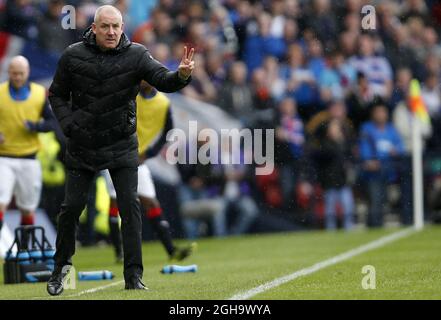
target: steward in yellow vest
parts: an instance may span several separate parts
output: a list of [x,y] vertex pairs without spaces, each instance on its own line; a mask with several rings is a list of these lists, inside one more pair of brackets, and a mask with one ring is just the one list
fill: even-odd
[[[30,70],[28,60],[22,56],[12,58],[8,68],[9,81],[0,84],[0,175],[1,179],[0,186],[0,230],[3,224],[3,216],[14,195],[16,204],[22,215],[21,225],[32,225],[34,221],[34,212],[39,204],[42,185],[42,176],[40,164],[36,159],[36,155],[40,148],[38,132],[47,132],[53,130],[56,121],[46,99],[46,91],[44,87],[38,84],[28,81]],[[21,243],[27,244],[27,239],[21,239]]]
[[48,132],[53,130],[55,119],[49,106],[46,97],[46,92],[44,87],[38,84],[32,82],[28,82],[17,88],[8,81],[0,84],[0,132],[3,141],[0,145],[0,157],[25,158],[34,158],[40,148],[40,144],[38,136],[38,132]]
[[[156,156],[166,142],[166,136],[169,130],[173,129],[173,123],[170,105],[170,101],[165,94],[158,91],[154,88],[142,83],[140,93],[136,96],[137,112],[137,130],[139,146],[138,147],[138,152],[140,157],[140,161]],[[143,90],[143,86],[147,86],[149,88]]]

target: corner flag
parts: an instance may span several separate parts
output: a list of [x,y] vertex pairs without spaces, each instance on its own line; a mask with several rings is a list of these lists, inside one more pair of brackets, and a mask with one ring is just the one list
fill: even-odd
[[412,112],[421,122],[426,123],[430,122],[430,118],[423,100],[421,95],[420,84],[418,80],[414,79],[410,81],[409,96],[409,107]]

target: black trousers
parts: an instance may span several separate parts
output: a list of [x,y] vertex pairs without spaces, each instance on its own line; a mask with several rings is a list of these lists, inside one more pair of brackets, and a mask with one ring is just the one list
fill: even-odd
[[[124,277],[126,281],[134,276],[141,277],[143,272],[141,243],[142,239],[142,223],[140,207],[137,193],[138,177],[137,173],[138,167],[132,168],[118,168],[109,170],[117,195],[118,205],[122,222],[121,230],[122,234],[124,257]],[[65,199],[62,205],[58,221],[58,229],[56,243],[56,249],[55,260],[57,269],[73,263],[71,259],[75,252],[75,244],[80,215],[86,204],[91,183],[94,181],[95,172],[87,170],[77,169],[67,169],[66,180],[66,188]]]

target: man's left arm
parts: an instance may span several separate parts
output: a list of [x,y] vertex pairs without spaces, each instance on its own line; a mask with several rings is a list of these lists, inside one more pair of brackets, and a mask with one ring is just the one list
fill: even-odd
[[55,129],[56,121],[55,117],[51,109],[47,100],[46,100],[43,108],[41,116],[41,120],[37,122],[27,121],[25,123],[26,128],[31,132],[47,132],[52,131]]

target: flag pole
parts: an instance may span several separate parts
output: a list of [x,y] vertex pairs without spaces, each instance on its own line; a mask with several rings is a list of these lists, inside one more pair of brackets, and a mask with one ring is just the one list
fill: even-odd
[[416,230],[421,230],[424,225],[424,213],[423,190],[423,170],[422,147],[422,138],[420,124],[418,119],[415,113],[412,118],[412,149],[413,193],[414,226]]

